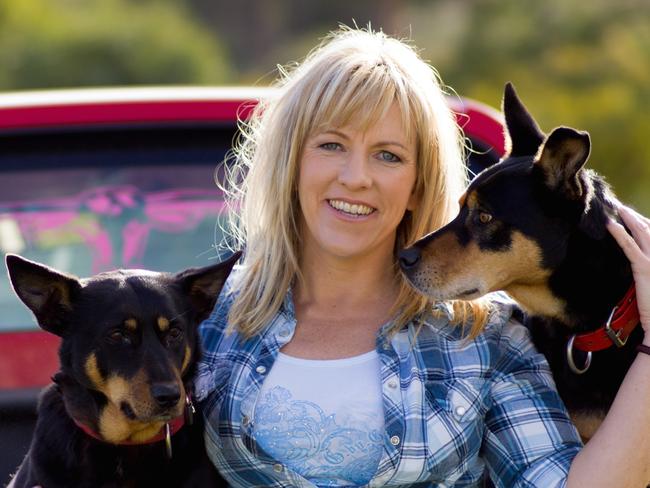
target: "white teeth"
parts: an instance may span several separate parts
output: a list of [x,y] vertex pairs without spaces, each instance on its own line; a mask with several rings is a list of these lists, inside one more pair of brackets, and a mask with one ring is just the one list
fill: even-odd
[[356,215],[368,215],[374,211],[374,209],[370,207],[364,205],[354,204],[350,204],[346,202],[338,200],[329,200],[329,204],[334,208],[349,214]]

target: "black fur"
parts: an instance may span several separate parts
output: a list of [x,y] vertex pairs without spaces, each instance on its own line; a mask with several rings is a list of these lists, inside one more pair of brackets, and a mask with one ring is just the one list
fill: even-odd
[[[60,357],[61,369],[53,378],[53,383],[41,394],[36,428],[30,449],[13,481],[15,488],[41,486],[45,488],[68,487],[187,487],[226,486],[207,457],[203,439],[203,418],[199,411],[172,438],[172,458],[167,458],[164,441],[134,445],[119,444],[114,438],[99,440],[91,437],[76,425],[73,418],[100,433],[108,411],[117,411],[117,421],[131,427],[132,421],[161,423],[182,413],[183,393],[191,393],[192,380],[200,353],[197,326],[210,312],[225,280],[238,257],[239,252],[225,262],[204,268],[188,270],[174,275],[137,270],[123,270],[100,274],[88,279],[79,279],[14,255],[8,255],[6,261],[12,285],[17,294],[32,311],[43,329],[61,336]],[[113,392],[106,385],[116,376],[128,386],[115,410],[110,410]]]

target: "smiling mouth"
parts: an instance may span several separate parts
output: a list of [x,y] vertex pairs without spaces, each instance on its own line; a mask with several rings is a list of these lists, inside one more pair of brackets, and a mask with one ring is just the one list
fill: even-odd
[[351,204],[347,202],[340,200],[327,200],[328,205],[332,208],[346,215],[357,217],[362,217],[367,216],[375,212],[377,210],[366,205],[358,204]]

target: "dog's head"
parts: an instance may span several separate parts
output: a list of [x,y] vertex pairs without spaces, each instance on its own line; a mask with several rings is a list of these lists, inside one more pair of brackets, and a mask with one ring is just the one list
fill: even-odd
[[[548,287],[549,278],[566,257],[569,234],[579,227],[595,238],[603,238],[606,233],[606,214],[613,212],[611,206],[605,209],[602,198],[595,202],[594,193],[602,197],[607,191],[606,185],[590,171],[583,168],[590,151],[590,139],[587,133],[564,127],[556,128],[546,137],[518,98],[511,84],[507,84],[503,104],[510,149],[508,154],[498,163],[477,175],[461,198],[459,215],[446,226],[424,237],[399,254],[402,271],[417,289],[437,300],[472,299],[495,290],[507,291],[531,312],[556,317],[563,315],[564,303]],[[585,218],[588,209],[597,205],[602,207],[597,218]]]
[[[218,264],[173,274],[138,270],[121,270],[102,273],[90,278],[80,279],[15,255],[6,256],[6,264],[14,291],[35,316],[41,328],[62,338],[60,353],[62,387],[91,392],[87,396],[71,395],[68,407],[80,411],[75,413],[97,428],[100,434],[109,442],[143,441],[157,433],[165,422],[182,414],[185,401],[185,384],[189,382],[198,354],[197,326],[211,311],[222,286],[239,255],[235,253],[230,259]],[[93,405],[79,405],[84,401]]]

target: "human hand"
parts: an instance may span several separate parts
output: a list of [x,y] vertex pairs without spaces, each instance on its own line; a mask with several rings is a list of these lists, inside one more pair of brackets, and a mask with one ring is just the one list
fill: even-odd
[[631,264],[636,289],[637,303],[639,311],[641,324],[646,334],[646,341],[650,341],[650,302],[650,220],[627,206],[620,205],[618,209],[620,216],[632,235],[629,234],[621,224],[610,220],[607,225],[609,231],[618,243],[629,260]]

